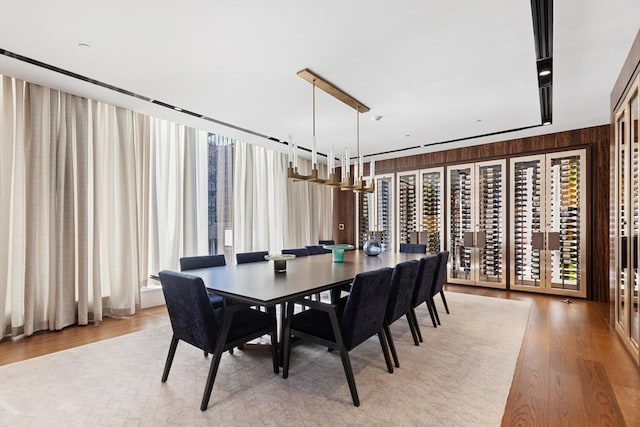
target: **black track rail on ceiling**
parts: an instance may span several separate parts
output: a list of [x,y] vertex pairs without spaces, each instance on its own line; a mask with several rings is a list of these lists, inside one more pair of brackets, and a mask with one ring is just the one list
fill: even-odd
[[[531,4],[536,55],[540,102],[541,120],[542,124],[551,123],[553,118],[552,99],[553,61],[553,0],[531,0]],[[544,70],[549,71],[548,75],[540,75]]]

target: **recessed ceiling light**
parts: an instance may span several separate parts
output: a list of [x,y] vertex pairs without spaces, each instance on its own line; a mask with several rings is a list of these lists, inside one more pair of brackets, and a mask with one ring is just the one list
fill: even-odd
[[549,69],[544,69],[539,72],[539,76],[543,77],[551,74],[551,70]]
[[372,121],[379,121],[384,117],[381,115],[376,115],[371,118]]
[[78,46],[81,48],[90,48],[91,46],[89,44],[85,43],[78,43]]

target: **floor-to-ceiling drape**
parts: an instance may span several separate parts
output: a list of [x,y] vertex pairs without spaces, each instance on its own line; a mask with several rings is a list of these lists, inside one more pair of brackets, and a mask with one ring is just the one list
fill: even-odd
[[143,172],[148,169],[148,141],[144,141],[144,117],[129,111],[3,76],[0,97],[0,166],[0,193],[3,201],[0,213],[0,325],[2,335],[30,334],[42,329],[60,329],[70,324],[101,320],[104,314],[122,315],[133,314],[139,302],[139,286],[146,278],[145,244],[147,183]]
[[151,153],[151,188],[149,224],[150,233],[149,268],[152,275],[164,269],[178,270],[180,256],[201,255],[209,253],[207,212],[208,202],[208,178],[207,133],[160,119],[152,119]]
[[[258,146],[236,141],[236,153],[234,166],[234,239],[236,252],[267,250],[271,253],[279,253],[281,249],[288,247],[297,247],[317,243],[319,239],[331,238],[333,213],[332,198],[332,189],[326,186],[302,181],[294,182],[287,178],[287,155]],[[300,161],[303,174],[308,166],[306,161]],[[319,173],[326,174],[324,167]]]

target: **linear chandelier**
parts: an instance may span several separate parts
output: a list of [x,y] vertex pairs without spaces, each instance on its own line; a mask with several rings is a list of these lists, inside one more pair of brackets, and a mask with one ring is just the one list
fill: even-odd
[[[313,87],[312,156],[312,169],[310,175],[303,175],[298,172],[298,147],[290,135],[288,140],[289,156],[288,177],[294,180],[303,180],[322,184],[356,192],[372,193],[374,189],[375,164],[373,158],[370,162],[368,184],[364,176],[363,158],[360,152],[360,114],[369,111],[369,108],[348,94],[310,70],[306,68],[297,72],[298,76],[312,83]],[[315,92],[316,86],[330,95],[348,105],[356,111],[357,119],[357,155],[354,164],[353,178],[350,173],[351,163],[349,149],[345,147],[345,153],[341,160],[341,176],[339,180],[335,172],[335,156],[333,146],[327,158],[327,179],[319,178],[315,128]]]

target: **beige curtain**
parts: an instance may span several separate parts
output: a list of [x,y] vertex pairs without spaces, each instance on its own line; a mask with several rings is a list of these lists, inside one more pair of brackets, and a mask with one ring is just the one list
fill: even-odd
[[151,119],[151,179],[149,224],[150,234],[149,257],[149,270],[153,275],[164,269],[179,270],[179,257],[208,254],[208,222],[207,218],[208,206],[208,174],[207,133],[160,119]]
[[133,314],[139,303],[139,286],[146,281],[146,232],[148,188],[149,140],[144,116],[128,111],[2,76],[0,99],[0,139],[1,149],[0,192],[3,202],[0,208],[0,313],[0,332],[4,335],[30,334],[42,329],[60,329],[73,323],[86,324],[91,321],[100,321],[105,314],[118,315]]
[[[271,253],[279,253],[283,248],[298,247],[311,244],[317,244],[319,239],[331,239],[333,211],[331,187],[307,182],[293,182],[287,178],[287,155],[261,147],[237,141],[234,165],[234,232],[235,252],[267,250]],[[301,173],[310,166],[301,161]],[[323,177],[326,172],[323,167],[319,172]]]

